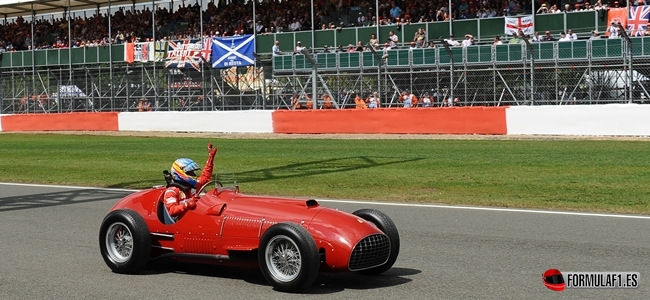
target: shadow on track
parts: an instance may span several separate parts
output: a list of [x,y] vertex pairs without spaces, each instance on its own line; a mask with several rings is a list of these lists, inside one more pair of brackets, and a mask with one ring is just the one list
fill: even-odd
[[[320,273],[313,285],[304,292],[306,294],[331,294],[341,292],[347,289],[360,290],[375,289],[401,285],[412,281],[408,276],[419,274],[422,271],[415,269],[394,267],[382,274],[371,276],[352,272],[330,273]],[[148,264],[142,275],[154,275],[166,273],[175,273],[202,276],[243,280],[248,283],[257,285],[270,286],[262,274],[260,268],[242,268],[174,262],[172,261],[156,261]]]
[[131,193],[127,191],[115,191],[95,189],[76,189],[63,191],[34,194],[6,197],[0,197],[0,212],[20,210],[36,208],[49,207],[73,204],[85,203],[119,199]]

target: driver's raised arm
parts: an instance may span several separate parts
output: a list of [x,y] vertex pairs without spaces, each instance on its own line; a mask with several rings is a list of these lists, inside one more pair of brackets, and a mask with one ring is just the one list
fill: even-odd
[[212,143],[209,143],[208,148],[208,159],[205,165],[201,174],[197,180],[196,190],[198,191],[207,183],[211,180],[213,169],[213,164],[214,158],[219,148],[213,147]]

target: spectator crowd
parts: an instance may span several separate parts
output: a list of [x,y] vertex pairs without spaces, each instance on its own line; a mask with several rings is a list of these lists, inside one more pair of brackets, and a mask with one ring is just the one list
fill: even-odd
[[[205,36],[227,36],[256,33],[260,34],[308,30],[312,29],[311,12],[314,8],[314,29],[333,29],[352,26],[392,25],[494,17],[533,11],[533,3],[529,0],[451,0],[451,11],[449,0],[379,0],[378,11],[376,1],[360,0],[314,0],[313,8],[310,1],[272,0],[262,0],[255,8],[255,18],[253,18],[253,1],[241,0],[216,0],[207,4],[207,9],[202,11],[198,1],[194,4],[183,5],[173,10],[158,5],[154,19],[150,8],[132,10],[130,6],[121,7],[111,17],[111,36],[109,36],[109,23],[107,14],[95,14],[89,18],[74,17],[69,27],[67,18],[35,17],[32,46],[32,24],[20,16],[0,26],[0,49],[7,51],[38,49],[68,48],[70,39],[73,47],[103,46],[112,43],[123,43],[127,41],[145,41],[154,39],[154,26],[156,39],[166,38],[172,40]],[[556,13],[604,9],[605,5],[599,0],[593,5],[583,0],[579,0],[573,5],[563,5],[558,0],[534,0],[535,13]],[[623,7],[627,3],[615,1],[613,5]],[[201,29],[201,13],[203,18],[203,25]],[[67,36],[70,28],[71,37]]]

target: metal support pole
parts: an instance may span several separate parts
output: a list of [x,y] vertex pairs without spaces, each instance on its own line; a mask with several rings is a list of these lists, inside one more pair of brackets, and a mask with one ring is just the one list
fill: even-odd
[[626,30],[619,21],[617,25],[619,29],[621,35],[625,40],[627,45],[628,46],[624,48],[629,52],[629,60],[625,64],[625,60],[627,57],[626,53],[623,53],[624,63],[627,69],[626,75],[627,79],[626,81],[627,83],[626,102],[633,103],[633,69],[632,71],[633,46],[632,42],[629,36],[625,30]]
[[110,81],[109,79],[110,89],[109,88],[110,95],[110,111],[113,111],[115,108],[114,87],[113,66],[112,54],[113,46],[113,40],[111,28],[111,0],[108,0],[108,8],[107,12],[108,18],[108,29],[109,51],[109,75]]
[[31,46],[32,66],[32,91],[35,95],[36,88],[35,90],[35,85],[34,81],[36,70],[35,72],[34,49],[34,33],[35,13],[33,5],[32,3],[31,6],[31,14],[32,18],[31,23]]
[[[315,53],[315,31],[314,12],[314,0],[311,0],[311,52],[313,56]],[[256,1],[258,0],[254,0],[254,2]]]
[[[72,88],[73,84],[73,80],[72,59],[72,46],[71,17],[71,10],[70,12],[71,7],[70,0],[68,0],[67,14],[68,36],[68,56],[69,60],[68,64],[69,70],[68,88]],[[75,110],[74,109],[74,99],[71,93],[70,98],[70,103],[71,111]]]
[[440,38],[440,42],[443,46],[447,52],[450,58],[450,79],[448,104],[452,105],[454,97],[453,93],[454,85],[453,81],[454,61],[454,57],[453,53],[450,48],[449,44],[441,37]]

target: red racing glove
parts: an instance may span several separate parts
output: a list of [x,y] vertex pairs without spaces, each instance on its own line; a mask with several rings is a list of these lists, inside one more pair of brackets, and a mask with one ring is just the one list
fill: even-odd
[[214,149],[212,143],[209,143],[208,148],[208,152],[210,157],[213,158],[216,154],[218,150],[218,148],[214,147]]
[[[212,165],[213,163],[214,158],[218,150],[218,148],[214,147],[214,149],[212,143],[209,143],[208,147],[208,151],[209,157],[208,155],[207,165]],[[211,172],[210,173],[211,175]]]

